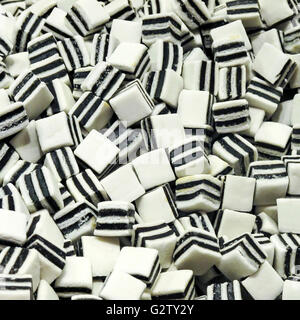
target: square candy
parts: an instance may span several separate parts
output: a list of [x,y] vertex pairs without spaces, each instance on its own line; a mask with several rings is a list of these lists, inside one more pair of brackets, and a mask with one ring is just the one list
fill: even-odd
[[136,208],[143,222],[147,223],[161,221],[163,220],[164,222],[169,223],[173,222],[177,216],[177,210],[174,201],[174,196],[171,191],[169,185],[164,185],[148,192],[136,201]]
[[111,200],[115,201],[126,201],[130,202],[134,201],[145,193],[145,191],[143,187],[140,183],[133,169],[132,164],[127,164],[118,169],[100,181],[103,187],[109,196]]
[[[227,209],[240,211],[245,212],[249,212],[252,210],[256,181],[254,178],[250,178],[238,176],[228,175],[224,183],[223,199],[222,206],[223,209]],[[240,188],[242,184],[243,188]]]
[[214,100],[212,95],[208,91],[188,90],[183,89],[180,94],[178,101],[178,108],[177,112],[181,119],[184,127],[189,128],[198,128],[203,125],[211,125],[211,112],[212,104]]
[[111,98],[109,102],[112,108],[125,126],[128,127],[150,115],[154,106],[153,102],[151,98],[145,90],[139,80],[135,80],[123,88],[112,98]]
[[139,180],[145,189],[146,190],[175,180],[175,176],[169,161],[166,151],[163,149],[158,149],[153,151],[146,153],[133,160],[132,164],[137,175]]
[[127,273],[120,271],[113,271],[108,277],[100,294],[101,297],[106,300],[140,300],[143,293],[146,287],[145,283],[132,276]]
[[115,163],[118,154],[120,150],[108,139],[103,135],[96,130],[92,130],[77,147],[73,153],[90,168],[98,174],[100,174],[109,166]]
[[277,199],[278,217],[278,224],[279,230],[282,234],[283,232],[290,233],[295,233],[300,234],[300,225],[299,221],[300,199],[287,198],[283,198],[281,199]]
[[251,233],[254,227],[255,223],[256,216],[252,214],[225,209],[226,210],[220,210],[217,216],[215,223],[215,230],[219,238],[223,236],[229,241],[242,235],[245,233]]

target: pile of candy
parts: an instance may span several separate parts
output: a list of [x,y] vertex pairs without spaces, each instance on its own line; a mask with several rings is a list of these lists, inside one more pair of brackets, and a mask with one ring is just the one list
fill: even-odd
[[300,0],[38,0],[0,0],[0,295],[0,299],[41,300],[183,299],[187,300],[300,299],[300,93]]

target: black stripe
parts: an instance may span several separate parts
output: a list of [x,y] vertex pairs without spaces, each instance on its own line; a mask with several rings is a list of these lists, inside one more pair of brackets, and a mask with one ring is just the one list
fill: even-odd
[[28,190],[30,198],[31,199],[33,203],[35,208],[37,211],[43,209],[43,208],[35,190],[32,179],[32,175],[30,174],[24,176],[25,186],[26,184],[26,189]]
[[214,109],[213,111],[213,115],[216,116],[232,114],[240,112],[249,110],[249,106],[247,105],[242,105],[238,106],[233,106],[226,108],[223,107],[222,109]]
[[16,182],[26,171],[30,166],[32,164],[29,162],[25,162],[13,175],[10,180],[10,182],[15,183],[16,183]]
[[216,61],[219,62],[225,62],[238,59],[240,58],[247,57],[247,52],[245,51],[241,52],[240,52],[226,55],[222,56],[217,55],[215,58]]
[[219,128],[226,127],[236,126],[242,124],[247,124],[250,119],[249,115],[248,117],[242,117],[230,120],[222,121],[216,121],[215,119],[215,126]]
[[50,152],[50,155],[52,159],[53,163],[58,174],[62,180],[65,178],[65,173],[62,166],[59,158],[57,152],[59,152],[55,150],[55,151]]
[[22,248],[21,251],[18,256],[15,262],[11,268],[9,272],[9,274],[13,274],[18,273],[18,272],[22,266],[25,262],[29,254],[29,250],[27,249]]
[[5,268],[9,262],[11,258],[14,253],[15,249],[14,247],[10,247],[7,251],[3,258],[2,259],[1,263],[0,261],[1,268],[5,269]]
[[51,209],[55,212],[60,210],[60,209],[54,198],[51,195],[49,191],[47,182],[44,176],[43,171],[41,168],[39,168],[34,172],[36,172],[36,176],[38,181],[39,186],[45,199],[50,206]]
[[68,40],[64,40],[62,41],[61,42],[62,46],[63,45],[64,50],[66,54],[70,64],[71,64],[71,67],[73,70],[77,68],[76,67],[75,62],[71,53],[69,49],[66,44],[66,41]]
[[97,197],[99,201],[100,203],[100,201],[104,201],[104,199],[100,191],[99,191],[90,177],[85,170],[84,172],[83,170],[82,175],[82,176],[85,181],[89,186],[93,192],[94,192]]
[[217,191],[220,191],[221,189],[221,187],[214,183],[206,179],[200,179],[202,180],[191,181],[189,182],[176,184],[176,190],[180,190],[188,188],[191,188],[197,186],[204,185],[202,184],[207,185],[213,188]]

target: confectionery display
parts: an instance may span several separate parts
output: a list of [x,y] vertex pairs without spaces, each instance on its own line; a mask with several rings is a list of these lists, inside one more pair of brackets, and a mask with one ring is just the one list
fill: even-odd
[[300,0],[0,0],[0,300],[147,300],[160,301],[189,300],[205,302],[215,300],[300,300]]

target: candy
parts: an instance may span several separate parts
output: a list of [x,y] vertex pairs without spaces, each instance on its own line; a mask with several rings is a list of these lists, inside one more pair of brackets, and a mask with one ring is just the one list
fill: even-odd
[[171,163],[178,178],[183,178],[183,177],[196,174],[209,173],[210,169],[210,163],[205,153],[203,143],[197,139],[193,137],[186,139],[183,143],[173,147],[169,149]]
[[[86,257],[91,263],[92,269],[93,281],[98,280],[104,280],[111,273],[120,253],[120,240],[116,237],[109,237],[87,236],[82,236],[80,240],[76,242],[77,255]],[[105,257],[105,259],[102,258]]]
[[69,192],[65,186],[60,183],[59,184],[59,190],[62,196],[64,207],[68,206],[67,205],[75,203],[75,200],[74,199]]
[[0,224],[1,222],[0,231],[0,245],[2,248],[6,246],[22,246],[25,242],[27,238],[26,235],[26,230],[27,216],[22,213],[0,209]]
[[57,181],[68,179],[70,176],[75,175],[79,173],[79,168],[74,155],[70,147],[63,147],[65,148],[57,149],[46,154],[45,159],[44,165],[50,170],[55,177]]
[[111,55],[116,47],[118,43],[116,39],[112,36],[106,33],[102,33],[104,34],[95,34],[93,38],[91,53],[91,65],[94,66],[98,63],[102,61],[106,61]]
[[292,276],[290,277],[284,281],[282,293],[282,300],[299,300],[299,277],[297,276]]
[[0,296],[0,300],[33,300],[32,277],[33,276],[27,275],[10,275],[0,274],[0,289],[1,287]]
[[13,81],[13,78],[8,71],[6,66],[5,63],[4,63],[0,61],[0,88],[9,88]]
[[213,154],[218,156],[229,164],[234,170],[236,174],[240,174],[244,175],[245,174],[250,163],[257,160],[258,156],[257,150],[255,146],[254,146],[249,142],[241,136],[237,134],[230,134],[221,138],[214,143],[212,149]]
[[193,213],[186,216],[179,218],[180,223],[181,223],[185,230],[186,230],[192,227],[198,228],[204,231],[211,232],[209,233],[215,234],[215,231],[207,214],[205,213]]
[[62,58],[56,55],[52,56],[37,62],[31,64],[31,69],[34,74],[42,81],[46,83],[48,83],[53,80],[58,79],[62,80],[66,84],[70,83],[70,82],[64,62]]
[[218,283],[210,285],[207,288],[207,300],[242,300],[241,286],[239,281],[235,280],[231,282]]
[[[257,132],[255,136],[255,144],[257,148],[259,155],[261,159],[280,159],[280,157],[284,155],[288,152],[290,145],[290,140],[292,133],[292,128],[286,125],[278,123],[272,122],[264,122],[260,128]],[[280,129],[280,136],[278,136],[278,132]]]
[[46,210],[42,210],[31,215],[31,218],[28,224],[27,233],[27,240],[24,246],[29,249],[35,249],[38,253],[41,267],[40,272],[40,278],[46,281],[50,284],[61,274],[65,264],[65,258],[66,256],[64,248],[64,238],[54,221]]
[[[266,260],[260,267],[258,271],[254,274],[242,281],[242,284],[245,288],[255,300],[274,300],[278,297],[282,290],[283,286],[283,281],[280,277],[272,267]],[[262,287],[262,282],[264,284]]]
[[0,4],[0,141],[0,265],[3,279],[0,299],[71,300],[261,300],[299,299],[298,289],[300,230],[298,221],[299,201],[300,113],[298,91],[300,87],[299,14],[300,6],[296,0],[209,0],[202,1],[190,0],[38,0],[14,1],[8,0]]
[[17,186],[18,186],[18,182],[21,177],[26,174],[28,174],[32,172],[38,168],[40,166],[37,164],[35,164],[21,160],[18,160],[15,164],[15,165],[11,167],[5,175],[3,180],[3,184],[13,183]]
[[68,239],[65,239],[64,242],[64,248],[66,257],[72,256],[76,256],[76,254],[74,246],[72,243],[72,241]]
[[276,87],[272,85],[266,81],[255,76],[251,81],[247,89],[245,97],[251,106],[264,110],[267,113],[268,117],[272,116],[276,110],[282,96],[283,91],[281,87]]
[[176,180],[176,204],[178,209],[187,212],[197,211],[210,212],[218,210],[220,206],[221,197],[221,193],[222,183],[217,179],[209,175],[199,174],[200,175],[187,176]]
[[205,58],[200,60],[194,61],[184,63],[182,76],[184,80],[184,89],[193,90],[208,91],[212,94],[217,95],[219,87],[219,75],[218,64],[212,61],[207,61]]
[[94,235],[99,236],[111,236],[109,237],[131,236],[132,232],[133,225],[135,221],[134,216],[135,210],[134,206],[130,203],[118,201],[108,201],[106,202],[102,202],[98,204],[98,211],[95,230],[94,231]]
[[78,100],[84,93],[81,88],[81,85],[84,80],[88,75],[93,68],[94,67],[88,66],[86,67],[79,68],[75,70],[74,69],[73,82],[73,95],[74,99]]
[[0,42],[0,55],[1,59],[3,59],[11,53],[13,45],[12,44],[9,40],[3,37],[1,37]]
[[297,257],[300,238],[297,234],[289,233],[284,233],[280,234],[271,236],[270,239],[274,246],[275,250],[274,262],[273,264],[275,269],[280,276],[285,279],[286,278],[293,274],[297,274],[298,266]]
[[75,37],[59,41],[57,44],[58,49],[62,57],[68,71],[73,71],[76,69],[89,65],[89,54],[85,45],[83,38],[79,36],[75,36]]
[[204,125],[212,125],[212,106],[214,99],[212,95],[208,91],[189,90],[184,89],[181,92],[178,99],[178,108],[177,113],[180,117],[185,128],[198,128]]
[[279,86],[284,88],[290,80],[296,68],[296,64],[289,58],[289,56],[283,53],[272,45],[265,43],[260,50],[256,56],[253,65],[253,70],[265,79],[275,86]]
[[67,12],[56,7],[55,6],[51,12],[46,18],[44,22],[44,24],[42,28],[41,33],[50,33],[58,40],[63,40],[64,38],[68,38],[73,36],[74,34],[71,29],[67,26],[66,19]]
[[147,288],[151,288],[156,282],[161,270],[161,265],[160,267],[158,252],[156,249],[137,247],[123,247],[118,258],[114,267],[114,271],[125,272],[142,281],[147,285]]
[[29,11],[24,11],[18,17],[16,23],[17,29],[17,33],[15,39],[15,51],[18,52],[26,51],[26,48],[30,40],[35,37],[39,34],[42,28],[43,24],[43,19],[39,16]]
[[18,154],[12,147],[7,144],[3,142],[1,142],[0,145],[0,170],[1,168],[0,177],[0,182],[2,183],[5,176],[8,171],[16,164],[19,159],[19,155]]
[[176,244],[177,238],[174,231],[166,223],[157,221],[153,223],[143,223],[137,224],[133,226],[132,241],[132,245],[136,247],[141,247],[152,248],[158,250],[159,258],[162,268],[167,268],[171,265],[172,261],[173,252]]
[[253,236],[254,238],[259,244],[267,256],[266,261],[268,261],[272,266],[273,264],[275,253],[275,247],[274,245],[268,237],[268,236],[265,235],[261,233],[254,233]]
[[95,0],[91,1],[87,0],[81,0],[74,3],[68,12],[66,18],[71,28],[75,31],[82,36],[86,36],[97,32],[102,26],[104,24],[109,20],[109,15],[106,9],[102,7],[100,3]]
[[182,122],[178,114],[164,114],[160,115],[151,116],[141,121],[141,125],[144,142],[146,146],[147,150],[152,150],[160,148],[165,148],[173,146],[176,143],[183,142],[185,135],[184,128]]
[[151,114],[153,107],[153,102],[150,96],[146,91],[139,80],[136,80],[129,83],[115,94],[115,96],[111,98],[109,102],[113,110],[116,114],[124,126],[129,127],[148,116]]
[[148,192],[136,200],[136,208],[143,222],[147,223],[160,221],[162,220],[166,223],[170,223],[174,221],[178,214],[174,199],[174,196],[168,184],[164,185],[156,188]]
[[262,18],[265,20],[268,26],[271,26],[281,22],[290,17],[295,13],[293,11],[289,4],[289,2],[285,0],[283,1],[276,0],[271,6],[268,0],[259,0],[261,11]]
[[213,112],[214,123],[216,130],[219,134],[234,133],[249,129],[250,123],[250,119],[249,108],[247,100],[243,99],[230,101],[215,103],[212,108]]
[[54,290],[45,280],[41,280],[37,291],[37,295],[36,300],[59,300],[59,298]]
[[143,17],[142,22],[142,42],[149,46],[154,43],[158,39],[174,43],[179,43],[180,45],[182,31],[181,30],[181,22],[179,18],[175,14],[171,13],[167,14],[163,14],[157,13],[159,14],[154,14],[148,15]]
[[[132,164],[127,164],[110,174],[100,181],[111,200],[122,201],[126,201],[130,202],[134,201],[145,193],[145,191],[143,187],[140,183],[133,169]],[[126,191],[120,183],[122,180],[126,182],[129,192]]]
[[285,167],[283,162],[278,160],[272,160],[268,161],[262,161],[252,162],[249,167],[248,176],[256,179],[256,186],[254,198],[254,205],[271,205],[276,203],[276,199],[285,197],[289,183],[288,175]]
[[176,268],[180,270],[188,269],[193,271],[195,275],[202,275],[206,273],[212,266],[218,263],[221,257],[218,241],[215,235],[204,231],[200,231],[194,228],[185,231],[185,233],[179,237],[174,252],[173,257],[175,264]]
[[[104,171],[107,170],[107,167],[112,165],[116,158],[119,152],[119,148],[118,148],[108,139],[100,133],[93,129],[77,147],[73,153],[90,168],[99,175]],[[95,150],[91,155],[89,150]],[[98,150],[99,152],[95,151]]]
[[191,270],[180,270],[176,271],[170,271],[161,273],[157,281],[152,290],[152,300],[158,300],[162,299],[165,300],[171,300],[175,299],[182,300],[191,300],[195,295],[195,285],[194,278],[193,274]]
[[175,180],[175,176],[172,169],[168,156],[164,149],[158,149],[142,155],[133,160],[132,164],[137,176],[143,187],[147,190],[158,186]]
[[54,214],[53,218],[65,238],[69,239],[74,241],[78,239],[82,236],[92,234],[94,227],[96,219],[96,210],[90,205],[86,202],[78,202],[74,204],[70,204],[64,208],[58,211]]
[[232,280],[237,280],[254,274],[265,261],[266,257],[265,253],[262,248],[252,235],[248,234],[245,234],[232,240],[226,242],[220,246],[220,250],[221,256],[216,266],[228,279]]
[[121,121],[117,120],[107,129],[102,134],[112,142],[120,149],[118,156],[118,163],[123,164],[127,163],[127,159],[133,157],[135,158],[143,142],[142,134],[139,129],[126,128]]
[[135,15],[131,8],[129,6],[128,14],[131,10],[132,15],[131,15],[125,19],[121,20],[124,16],[124,10],[122,16],[118,17],[118,19],[113,19],[111,27],[110,35],[118,41],[121,42],[127,42],[140,43],[142,31],[141,24],[139,21],[135,22],[136,21],[129,21],[135,19]]
[[31,120],[26,128],[25,128],[15,135],[10,141],[10,143],[24,161],[35,163],[42,157],[43,153],[40,147],[37,134],[36,127],[36,120]]
[[221,68],[225,67],[229,67],[246,64],[250,62],[250,60],[245,43],[244,41],[232,40],[226,38],[219,41],[214,40],[212,50],[213,48],[214,58],[215,60]]
[[94,129],[98,130],[103,129],[103,127],[107,125],[113,114],[113,112],[109,104],[103,101],[91,92],[84,92],[81,96],[77,102],[74,105],[70,111],[69,114],[74,116],[78,119],[80,126],[89,132]]
[[173,8],[177,14],[185,23],[188,27],[192,29],[196,29],[200,27],[202,23],[206,22],[210,17],[210,13],[204,1],[199,2],[192,0],[175,0],[173,3]]
[[[134,78],[139,78],[141,79],[145,72],[147,72],[150,66],[150,58],[145,45],[138,43],[134,43],[124,42],[119,44],[107,60],[107,62],[118,69],[126,75],[126,80],[134,80]],[[126,59],[123,58],[126,57]]]
[[73,116],[67,116],[65,112],[60,112],[49,117],[42,119],[36,121],[36,130],[41,150],[45,153],[52,151],[59,148],[66,147],[75,147],[82,141],[82,137],[78,123],[78,120]]
[[[117,19],[128,21],[135,20],[136,15],[133,9],[129,3],[125,0],[118,0],[116,1],[112,1],[112,3],[107,4],[105,7],[110,16],[111,20],[113,21]],[[110,26],[110,22],[106,25]]]
[[85,201],[85,200],[92,204],[96,206],[97,204],[107,198],[106,192],[104,190],[102,184],[98,180],[94,173],[89,169],[87,169],[78,174],[67,179],[66,184],[68,190],[75,200],[76,202]]
[[[235,210],[245,212],[249,212],[252,210],[254,194],[256,185],[256,181],[254,178],[250,178],[231,175],[227,175],[224,180],[223,197],[222,208],[225,209]],[[237,195],[237,190],[240,189],[241,184],[243,185],[243,189]]]
[[104,285],[103,289],[101,290],[100,297],[106,300],[140,300],[143,293],[146,287],[146,284],[140,280],[132,276],[125,272],[119,271],[113,271],[109,276]]
[[9,89],[10,93],[14,98],[18,102],[22,102],[26,110],[28,116],[30,120],[36,118],[49,106],[53,99],[53,96],[47,87],[45,83],[41,82],[33,72],[23,71],[11,85]]
[[45,117],[53,115],[62,111],[67,112],[65,113],[69,112],[72,107],[75,103],[75,101],[72,95],[72,93],[69,87],[60,77],[46,84],[54,97],[54,99],[46,110],[46,111],[40,116]]
[[234,239],[246,233],[251,233],[254,227],[255,221],[255,217],[254,215],[236,211],[226,209],[224,210],[219,210],[216,218],[214,227],[215,231],[219,237],[225,237],[229,241]]
[[58,182],[54,178],[49,170],[45,167],[41,167],[28,174],[25,175],[20,178],[19,185],[20,191],[28,209],[32,213],[42,209],[47,209],[50,213],[54,213],[58,210],[63,208],[63,204],[62,197],[59,191]]
[[229,100],[234,99],[241,98],[245,97],[246,91],[246,68],[243,64],[242,66],[222,68],[219,71],[219,85],[218,96],[220,100]]
[[104,62],[99,62],[91,71],[82,83],[81,86],[82,90],[86,91],[90,91],[94,93],[102,100],[109,100],[119,88],[125,78],[125,75],[117,69],[108,64]]
[[8,72],[14,78],[20,75],[21,72],[25,70],[29,70],[30,68],[29,54],[26,52],[20,52],[22,53],[11,54],[6,57],[4,61],[5,64]]
[[256,231],[265,234],[266,236],[270,236],[274,234],[278,234],[279,232],[278,227],[275,221],[265,213],[263,212],[258,215],[257,216],[256,218],[254,230],[258,230]]
[[40,264],[38,255],[35,250],[15,247],[5,247],[1,252],[0,257],[0,261],[1,273],[6,274],[28,275],[32,275],[32,287],[34,293],[38,286],[40,279],[40,273],[39,275],[40,268]]
[[261,20],[260,11],[259,0],[247,1],[249,0],[239,0],[237,1],[227,1],[226,4],[226,9],[227,16],[229,21],[241,20],[242,21],[245,28],[258,28],[263,27],[262,18]]
[[158,71],[167,69],[171,69],[175,71],[179,74],[181,74],[183,61],[183,50],[180,45],[162,41],[163,40],[159,40],[150,46],[149,51],[151,66],[151,71]]
[[88,259],[83,257],[68,257],[66,260],[66,264],[62,273],[55,281],[54,288],[59,297],[67,298],[72,296],[75,294],[90,294],[92,289],[92,274],[91,265]]

